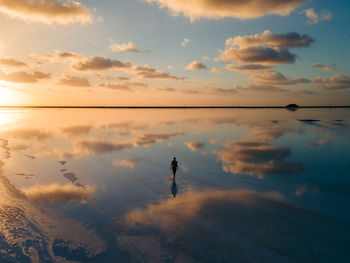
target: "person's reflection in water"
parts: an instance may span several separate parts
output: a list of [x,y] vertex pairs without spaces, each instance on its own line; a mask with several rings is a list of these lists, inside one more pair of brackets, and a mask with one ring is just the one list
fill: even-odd
[[174,178],[172,183],[170,187],[171,191],[171,193],[175,199],[176,196],[178,191],[178,187],[176,183],[175,178]]
[[178,164],[176,160],[176,158],[175,156],[171,163],[170,168],[172,169],[173,175],[174,181],[175,179],[176,172],[178,168]]

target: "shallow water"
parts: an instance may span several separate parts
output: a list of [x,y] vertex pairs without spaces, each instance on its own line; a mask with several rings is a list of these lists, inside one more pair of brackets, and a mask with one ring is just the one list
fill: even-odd
[[[350,223],[350,109],[302,109],[294,112],[281,109],[153,110],[136,109],[132,110],[76,109],[0,110],[0,218],[0,262],[7,262],[216,262],[348,262]],[[169,162],[176,156],[180,167],[173,181]]]

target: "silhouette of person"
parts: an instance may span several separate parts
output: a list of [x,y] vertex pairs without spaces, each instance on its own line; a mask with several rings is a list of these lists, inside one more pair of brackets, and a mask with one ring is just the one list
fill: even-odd
[[175,198],[178,191],[178,187],[176,183],[175,179],[174,179],[170,187],[171,191],[171,193],[173,196]]
[[170,167],[172,170],[174,178],[175,178],[176,172],[178,168],[178,164],[176,160],[176,158],[175,156],[171,163]]

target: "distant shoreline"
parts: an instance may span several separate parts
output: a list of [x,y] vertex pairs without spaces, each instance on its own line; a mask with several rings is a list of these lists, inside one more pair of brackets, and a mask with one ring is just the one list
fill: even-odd
[[[56,105],[58,106],[0,106],[0,109],[289,109],[285,106],[62,106]],[[350,108],[350,106],[300,106],[295,109],[323,109],[344,108]]]

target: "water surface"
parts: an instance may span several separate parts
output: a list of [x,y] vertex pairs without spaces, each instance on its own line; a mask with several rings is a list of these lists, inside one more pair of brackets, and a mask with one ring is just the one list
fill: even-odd
[[[350,176],[350,109],[302,109],[294,112],[281,109],[196,109],[192,110],[118,109],[28,109],[10,110],[2,109],[0,113],[0,218],[0,262],[7,262],[267,262],[348,262],[350,225]],[[176,156],[180,167],[174,181],[169,163]]]

